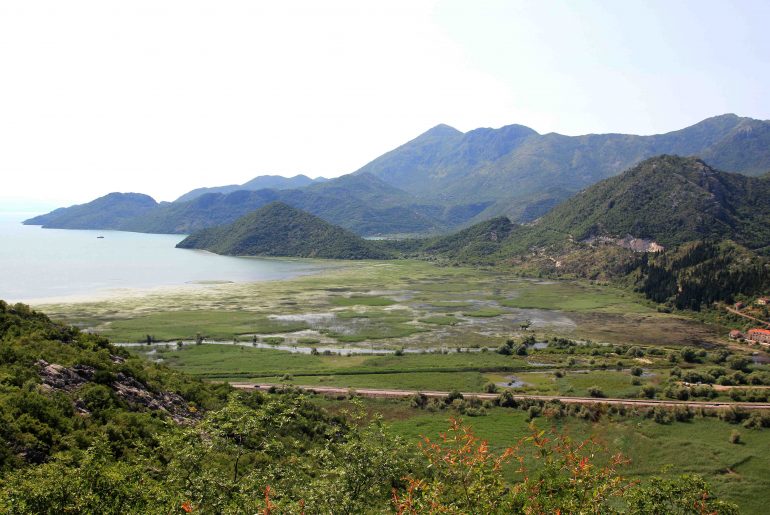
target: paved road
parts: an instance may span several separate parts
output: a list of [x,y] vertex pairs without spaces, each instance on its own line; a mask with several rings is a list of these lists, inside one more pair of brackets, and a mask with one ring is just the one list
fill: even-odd
[[[770,410],[770,403],[715,402],[711,401],[698,402],[693,401],[659,400],[580,397],[571,397],[540,395],[520,395],[514,394],[513,397],[518,400],[535,400],[550,401],[557,400],[566,404],[601,404],[630,406],[653,407],[657,406],[672,407],[682,406],[695,408],[714,409],[736,406],[749,410]],[[403,398],[411,396],[419,392],[415,390],[377,389],[355,388],[356,395],[367,397],[390,398]],[[328,395],[345,395],[351,390],[347,388],[324,386],[312,386],[294,385],[300,388],[316,393]],[[265,391],[277,385],[273,384],[236,382],[230,383],[233,387],[248,390],[260,390]],[[494,394],[471,392],[463,393],[463,397],[473,397],[485,400],[491,400],[497,398],[499,394]],[[450,392],[438,391],[419,391],[430,398],[442,398],[447,396]]]

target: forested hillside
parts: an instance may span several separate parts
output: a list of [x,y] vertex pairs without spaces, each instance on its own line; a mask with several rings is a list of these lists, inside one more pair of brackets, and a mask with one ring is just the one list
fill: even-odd
[[394,255],[382,249],[377,243],[365,240],[348,231],[328,223],[319,218],[279,202],[274,202],[242,217],[231,224],[202,230],[189,236],[176,246],[180,248],[202,249],[221,254],[239,256],[283,256],[313,258],[344,259],[388,259]]
[[762,249],[770,243],[770,180],[719,171],[699,159],[674,156],[659,156],[645,161],[620,175],[603,181],[572,197],[558,206],[537,222],[534,226],[562,233],[577,241],[599,236],[621,238],[627,235],[655,241],[667,247],[699,239],[731,239],[752,249]]
[[143,194],[135,193],[111,193],[88,203],[55,210],[47,214],[28,219],[24,223],[30,225],[41,225],[47,228],[82,229],[104,229],[125,230],[132,220],[146,213],[156,210],[158,205],[153,198]]

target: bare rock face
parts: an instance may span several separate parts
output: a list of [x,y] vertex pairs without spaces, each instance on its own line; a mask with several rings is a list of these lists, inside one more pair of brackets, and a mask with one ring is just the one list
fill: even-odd
[[178,423],[189,423],[192,419],[199,418],[196,412],[191,411],[186,400],[178,394],[170,392],[151,392],[140,382],[134,378],[126,375],[122,373],[118,373],[112,387],[120,398],[132,404],[143,406],[150,410],[157,410],[165,412],[170,415],[173,420]]
[[[170,392],[155,392],[133,377],[119,372],[109,385],[120,399],[136,407],[163,412],[171,417],[177,423],[190,423],[194,420],[200,418],[200,412],[190,408],[186,400],[178,394]],[[84,365],[76,365],[68,367],[39,360],[37,364],[44,389],[70,392],[74,392],[87,383],[93,380],[95,373],[95,368]],[[84,404],[79,398],[74,401],[75,408],[82,414],[89,414]]]
[[38,360],[37,364],[44,387],[54,390],[61,390],[69,392],[73,391],[92,379],[95,372],[93,368],[83,365],[76,365],[70,368],[65,367],[57,364],[50,364],[43,360]]

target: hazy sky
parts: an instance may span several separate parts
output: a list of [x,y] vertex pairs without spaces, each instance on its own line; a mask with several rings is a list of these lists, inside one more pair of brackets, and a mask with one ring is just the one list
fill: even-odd
[[23,197],[65,204],[86,201],[111,191],[141,191],[169,201],[193,187],[243,182],[259,174],[335,176],[350,172],[440,122],[465,130],[521,123],[541,132],[580,134],[592,132],[658,133],[678,129],[713,115],[730,112],[762,119],[770,119],[770,38],[767,34],[770,1],[587,0],[485,1],[358,0],[344,1],[48,0],[0,1],[0,201],[7,206]]

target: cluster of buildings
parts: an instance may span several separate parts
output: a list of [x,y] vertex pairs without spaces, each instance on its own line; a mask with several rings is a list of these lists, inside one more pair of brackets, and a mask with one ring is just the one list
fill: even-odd
[[[770,346],[770,329],[766,328],[754,328],[748,330],[745,334],[737,330],[730,331],[729,336],[731,339],[740,340],[745,340],[751,343],[762,344],[760,345]],[[759,306],[770,306],[770,297],[760,297],[755,300],[755,304]],[[735,310],[740,311],[747,306],[742,302],[737,302],[734,306]]]
[[770,329],[760,328],[754,328],[747,331],[745,335],[740,331],[734,330],[729,333],[730,339],[744,339],[751,343],[755,343],[770,346]]

